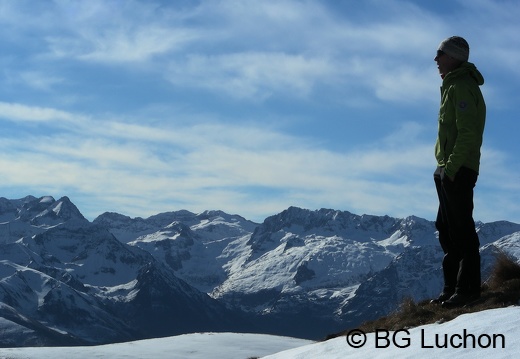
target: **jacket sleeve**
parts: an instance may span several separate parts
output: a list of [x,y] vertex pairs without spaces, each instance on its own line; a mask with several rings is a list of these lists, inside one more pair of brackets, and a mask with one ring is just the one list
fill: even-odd
[[446,175],[453,178],[469,156],[470,156],[479,142],[479,129],[477,109],[477,97],[474,95],[469,87],[460,84],[455,88],[453,100],[455,108],[457,135],[453,150],[446,163],[445,172]]

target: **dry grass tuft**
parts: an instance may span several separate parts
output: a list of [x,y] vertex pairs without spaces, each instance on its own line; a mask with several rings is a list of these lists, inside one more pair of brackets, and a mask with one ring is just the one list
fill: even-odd
[[501,292],[504,294],[508,293],[513,295],[520,293],[520,265],[517,263],[505,253],[499,253],[497,256],[497,260],[493,271],[487,283],[490,289],[496,292]]

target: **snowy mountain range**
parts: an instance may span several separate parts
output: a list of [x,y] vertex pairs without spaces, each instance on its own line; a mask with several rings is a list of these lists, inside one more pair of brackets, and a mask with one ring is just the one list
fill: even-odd
[[[256,332],[316,339],[388,313],[396,308],[405,296],[419,300],[436,296],[441,288],[440,264],[442,257],[433,222],[415,216],[402,219],[364,215],[328,209],[314,211],[291,207],[259,224],[217,210],[195,214],[184,210],[159,214],[148,218],[134,218],[114,213],[104,213],[90,223],[66,196],[60,199],[28,197],[16,200],[0,199],[0,326],[2,347],[50,345],[88,345],[211,331]],[[489,271],[499,250],[520,259],[520,224],[505,222],[477,223],[480,240],[484,278]]]

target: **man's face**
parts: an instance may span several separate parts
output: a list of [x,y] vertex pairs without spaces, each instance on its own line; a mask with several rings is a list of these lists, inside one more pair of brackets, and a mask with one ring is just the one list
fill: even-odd
[[456,68],[457,68],[460,63],[461,62],[449,56],[445,53],[439,50],[438,49],[436,56],[434,60],[437,64],[438,69],[441,76],[443,78],[450,72]]

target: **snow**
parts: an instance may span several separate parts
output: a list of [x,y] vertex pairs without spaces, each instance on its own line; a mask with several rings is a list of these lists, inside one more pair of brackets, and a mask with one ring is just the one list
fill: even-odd
[[55,201],[53,197],[51,196],[44,196],[40,199],[39,203],[51,204]]
[[108,358],[115,359],[151,359],[164,358],[187,359],[244,359],[263,356],[311,343],[309,340],[257,334],[221,333],[196,333],[172,337],[98,346],[84,347],[63,347],[17,348],[0,349],[0,359],[27,359],[31,358],[46,359],[66,358],[73,359]]
[[[520,327],[518,323],[520,308],[515,306],[462,315],[451,321],[440,324],[430,324],[388,333],[382,330],[366,334],[367,341],[359,348],[350,347],[345,337],[341,337],[317,343],[308,340],[259,334],[217,333],[196,333],[171,337],[99,346],[83,347],[6,348],[0,350],[0,358],[20,359],[25,358],[52,359],[65,357],[71,359],[103,358],[124,359],[174,358],[179,359],[245,359],[255,357],[266,359],[311,359],[318,358],[331,359],[360,358],[429,358],[448,357],[452,359],[476,358],[474,357],[500,359],[517,357],[518,344],[520,340]],[[361,336],[357,335],[352,337],[358,343]]]

